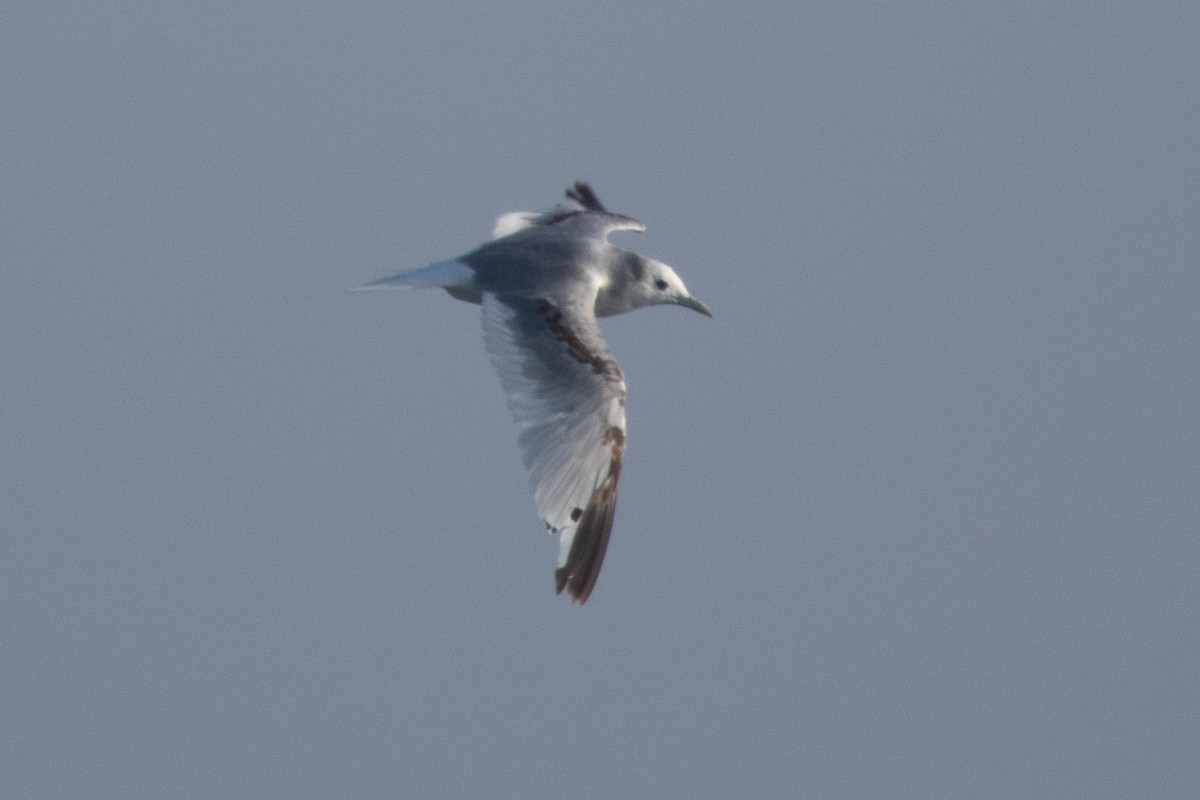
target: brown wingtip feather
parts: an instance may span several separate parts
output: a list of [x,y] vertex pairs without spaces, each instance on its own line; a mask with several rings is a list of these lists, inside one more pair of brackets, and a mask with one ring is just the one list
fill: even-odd
[[578,605],[584,605],[596,584],[609,541],[614,521],[619,479],[625,444],[625,437],[622,428],[612,426],[605,432],[604,441],[611,445],[611,459],[608,473],[593,494],[577,525],[566,563],[555,572],[556,593],[561,593],[565,587],[571,601]]
[[555,572],[556,592],[561,593],[565,587],[572,602],[581,606],[587,601],[597,581],[609,541],[615,515],[616,495],[614,484],[612,492],[604,492],[603,488],[597,492],[598,496],[591,503],[578,524],[566,564]]

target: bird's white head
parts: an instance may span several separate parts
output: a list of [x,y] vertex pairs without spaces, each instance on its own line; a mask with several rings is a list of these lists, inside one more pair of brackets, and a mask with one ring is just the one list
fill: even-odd
[[712,313],[705,304],[693,297],[677,273],[666,263],[621,250],[620,264],[614,272],[612,283],[601,289],[596,302],[596,316],[609,316],[652,305],[673,304],[689,308],[712,318]]

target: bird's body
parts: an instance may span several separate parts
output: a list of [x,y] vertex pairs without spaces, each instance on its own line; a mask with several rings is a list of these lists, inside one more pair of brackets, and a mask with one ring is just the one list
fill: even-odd
[[578,181],[566,194],[583,208],[578,210],[558,208],[547,213],[512,212],[497,219],[493,240],[464,255],[368,283],[363,289],[440,286],[457,299],[482,305],[485,346],[498,372],[514,417],[537,508],[551,532],[560,534],[560,563],[555,575],[557,591],[567,590],[571,600],[582,605],[595,585],[611,531],[625,443],[625,382],[595,319],[655,304],[679,304],[711,316],[706,306],[693,298],[670,266],[608,244],[607,235],[616,230],[645,230],[636,220],[606,211],[588,186]]

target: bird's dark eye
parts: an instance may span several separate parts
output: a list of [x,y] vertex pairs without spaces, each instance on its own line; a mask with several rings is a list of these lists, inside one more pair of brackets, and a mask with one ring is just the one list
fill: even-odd
[[664,292],[668,287],[668,283],[662,279],[657,279],[655,283],[656,288]]

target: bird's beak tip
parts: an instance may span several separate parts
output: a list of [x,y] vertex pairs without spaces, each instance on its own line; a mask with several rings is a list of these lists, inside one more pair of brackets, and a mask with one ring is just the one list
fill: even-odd
[[706,304],[690,296],[680,300],[679,304],[696,311],[710,318],[713,318],[713,313]]

